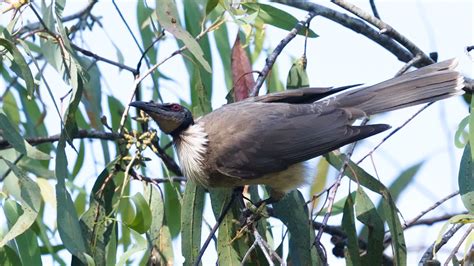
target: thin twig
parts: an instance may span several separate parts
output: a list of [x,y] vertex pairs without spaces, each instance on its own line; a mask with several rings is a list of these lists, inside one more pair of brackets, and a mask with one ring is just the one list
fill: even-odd
[[418,54],[408,62],[396,73],[395,77],[401,76],[403,74],[407,71],[409,70],[409,68],[417,64],[422,58],[422,56]]
[[132,169],[130,172],[132,179],[144,182],[153,184],[157,186],[162,183],[173,182],[178,182],[182,183],[187,181],[186,177],[180,176],[175,176],[163,178],[152,178],[141,175],[137,173]]
[[408,222],[404,224],[402,228],[405,229],[412,226],[414,224],[422,217],[429,212],[433,210],[448,200],[459,194],[459,191],[456,191],[441,199],[425,210]]
[[216,223],[210,232],[207,238],[203,244],[200,250],[195,262],[194,261],[194,266],[199,266],[202,259],[202,257],[210,242],[213,239],[214,235],[222,222],[224,218],[230,209],[237,195],[236,191],[233,191],[233,192],[229,201],[219,216],[216,222]]
[[359,164],[363,161],[369,156],[370,156],[386,141],[396,133],[404,127],[417,116],[428,107],[434,103],[435,102],[430,102],[432,103],[429,103],[424,106],[414,114],[400,126],[395,129],[389,133],[386,137],[384,137],[380,143],[376,145],[373,149],[358,161],[357,164]]
[[257,240],[255,240],[251,246],[246,252],[241,262],[241,266],[244,266],[245,264],[245,260],[246,262],[247,258],[249,258],[251,253],[256,247],[258,243],[257,244]]
[[474,229],[474,224],[471,224],[470,226],[462,236],[459,240],[455,247],[453,249],[450,254],[447,258],[444,264],[444,266],[450,265],[449,264],[458,251],[462,243],[466,240],[469,235]]
[[[275,2],[285,4],[297,8],[313,12],[317,15],[333,21],[355,32],[363,35],[378,44],[397,57],[397,59],[403,62],[408,62],[414,57],[409,51],[390,37],[380,33],[362,20],[321,5],[315,3],[304,1],[282,0],[272,0]],[[420,64],[416,67],[424,66]]]
[[183,176],[183,174],[180,168],[176,163],[174,159],[167,154],[164,149],[160,147],[158,142],[158,138],[157,138],[152,141],[152,143],[153,147],[159,152],[155,153],[159,156],[166,166],[166,167],[177,175],[179,176]]
[[[86,16],[90,16],[92,9],[98,2],[98,0],[91,0],[85,8],[76,13],[71,15],[65,16],[61,19],[62,22],[66,22],[77,19],[83,19],[85,15]],[[42,24],[41,22],[35,22],[24,26],[24,27],[15,34],[15,37],[20,36],[25,33],[35,31],[39,29]]]
[[[0,178],[0,182],[1,182],[9,175],[12,170],[11,168],[8,168]],[[22,154],[21,154],[15,159],[16,160],[11,163],[14,165],[15,165],[22,159],[24,155]]]
[[[83,130],[78,130],[77,134],[69,137],[72,139],[91,139],[112,140],[116,140],[122,137],[120,134],[116,133],[102,132],[104,131],[89,130],[81,129]],[[55,135],[42,137],[38,137],[26,138],[26,141],[32,145],[38,145],[44,143],[50,143],[54,142],[59,141],[60,133]],[[0,150],[7,149],[12,147],[8,141],[0,138]]]
[[420,260],[419,265],[426,265],[425,263],[429,260],[433,259],[433,257],[434,253],[438,252],[440,248],[446,244],[453,236],[464,224],[458,223],[460,224],[454,224],[443,236],[441,240],[437,245],[436,242],[435,242],[428,247]]
[[407,38],[401,34],[392,27],[386,23],[360,8],[344,0],[332,0],[332,2],[341,7],[361,18],[379,29],[381,33],[384,33],[389,36],[402,45],[408,50],[412,53],[412,58],[418,55],[422,56],[420,62],[427,65],[434,63],[435,62],[418,47]]
[[380,19],[380,16],[377,9],[375,2],[375,0],[369,0],[373,15],[377,18]]
[[[331,215],[338,187],[339,187],[342,179],[344,175],[345,170],[349,163],[351,157],[356,146],[357,142],[351,143],[351,145],[342,165],[339,171],[339,174],[329,194],[328,199],[328,204],[327,211],[323,217],[322,226],[319,230],[314,241],[314,245],[319,248],[321,238],[324,231],[324,227],[327,223]],[[362,121],[361,126],[365,125],[369,120],[366,118]],[[325,263],[327,259],[321,259]]]
[[95,60],[104,62],[117,67],[124,70],[130,71],[134,76],[138,74],[137,70],[133,68],[123,64],[111,60],[98,55],[92,52],[82,48],[72,43],[71,44],[72,48],[73,48],[78,51],[87,56],[94,58]]
[[286,37],[280,41],[280,42],[269,56],[267,57],[266,62],[264,68],[260,72],[254,86],[251,90],[249,94],[250,97],[257,96],[260,89],[277,58],[284,48],[292,39],[296,37],[297,33],[305,26],[309,24],[312,19],[316,14],[312,11],[310,11],[303,20],[299,21]]

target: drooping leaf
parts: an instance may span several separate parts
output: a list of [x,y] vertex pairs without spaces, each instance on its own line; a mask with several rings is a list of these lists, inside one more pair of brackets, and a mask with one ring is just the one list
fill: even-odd
[[[242,257],[238,250],[237,241],[233,241],[237,230],[236,226],[234,222],[237,217],[234,211],[235,201],[233,205],[224,217],[221,224],[218,229],[217,244],[218,261],[219,265],[240,265]],[[222,215],[225,207],[229,202],[233,193],[231,189],[218,188],[210,190],[211,204],[216,220]]]
[[384,230],[384,226],[383,221],[377,212],[375,207],[368,196],[360,186],[357,190],[355,201],[355,207],[357,219],[369,228],[367,250],[367,255],[364,256],[364,265],[382,265],[383,249]]
[[286,225],[290,233],[289,244],[289,259],[293,265],[321,265],[319,258],[313,245],[313,243],[315,236],[314,230],[308,220],[309,215],[307,206],[303,197],[298,190],[294,190],[289,193],[280,201],[274,204],[274,215]]
[[[349,160],[349,162],[344,174],[352,180],[365,187],[381,195],[383,199],[382,204],[382,212],[383,218],[387,221],[392,238],[392,248],[394,255],[394,259],[398,265],[406,265],[407,257],[407,252],[403,232],[398,215],[398,211],[389,191],[381,182],[369,174],[353,162]],[[345,156],[341,155],[337,155],[333,152],[326,154],[325,157],[332,166],[339,170],[342,166],[345,160]]]
[[305,56],[303,54],[303,56],[295,60],[288,74],[287,81],[287,89],[294,89],[306,87],[309,87],[309,80],[308,76],[306,72],[306,67],[307,61]]
[[342,222],[341,224],[347,236],[347,253],[345,254],[346,264],[355,266],[362,265],[360,260],[358,238],[355,226],[354,201],[355,194],[351,194],[347,196],[344,206],[344,213],[342,218]]
[[2,247],[9,241],[26,231],[34,222],[40,210],[41,204],[41,197],[40,190],[37,184],[33,181],[19,168],[16,165],[2,157],[0,157],[8,166],[12,171],[16,177],[16,180],[11,180],[11,186],[8,187],[8,192],[11,194],[20,202],[22,213],[16,220],[16,222],[12,225],[10,229],[2,238],[0,242],[0,247]]
[[66,188],[65,181],[68,175],[67,164],[67,158],[65,152],[65,137],[62,135],[58,143],[56,159],[56,167],[55,171],[57,179],[56,190],[57,212],[57,221],[58,231],[62,241],[68,250],[70,252],[76,257],[80,259],[83,263],[87,263],[88,259],[86,253],[86,246],[82,231],[79,224],[79,219],[70,195]]
[[129,232],[124,232],[124,234],[131,234],[135,242],[133,246],[124,252],[117,263],[117,265],[125,265],[131,256],[132,256],[137,253],[146,249],[147,247],[147,243],[146,239],[137,232],[131,229],[127,229],[128,231]]
[[6,266],[12,266],[21,265],[22,262],[18,256],[12,248],[8,246],[4,246],[0,248],[0,261],[2,261],[3,265]]
[[321,197],[313,198],[312,197],[317,194],[321,192],[324,188],[327,182],[327,180],[329,169],[329,164],[325,158],[321,157],[319,160],[317,167],[316,173],[312,181],[312,184],[310,188],[309,197],[312,198],[312,209],[313,209],[317,206],[319,202]]
[[183,42],[189,50],[200,63],[207,72],[212,72],[211,68],[208,62],[204,59],[204,54],[199,44],[190,33],[183,29],[179,23],[179,18],[176,6],[173,0],[157,0],[156,3],[157,9],[156,7],[157,17],[159,22],[165,29]]
[[208,95],[201,78],[201,72],[198,68],[194,68],[194,72],[190,83],[194,85],[194,87],[191,93],[192,94],[193,114],[197,117],[204,115],[212,111],[211,100]]
[[114,223],[109,222],[115,217],[112,213],[113,197],[114,197],[115,187],[114,181],[111,177],[116,161],[112,161],[98,176],[90,194],[89,203],[89,208],[81,217],[80,222],[82,231],[86,241],[86,247],[89,254],[91,254],[94,260],[97,265],[104,265],[106,262],[106,247],[113,232]]
[[231,66],[232,70],[233,90],[234,100],[235,102],[240,101],[248,97],[250,91],[254,87],[255,83],[253,76],[251,64],[247,54],[240,41],[240,36],[238,33],[232,49]]
[[40,160],[49,160],[50,156],[38,150],[32,146],[22,138],[20,134],[16,131],[15,127],[9,120],[3,112],[0,112],[0,135],[5,139],[20,153],[33,159]]
[[181,228],[181,246],[182,252],[186,265],[194,265],[195,262],[200,249],[201,240],[202,218],[204,206],[204,197],[205,193],[204,189],[193,181],[189,180],[186,184],[186,186],[183,198],[183,210],[188,210],[181,213],[181,219],[182,223]]
[[458,183],[460,195],[463,203],[466,209],[470,211],[471,213],[474,212],[474,168],[472,164],[471,147],[470,145],[466,145],[461,160],[458,178]]
[[206,9],[206,15],[207,15],[212,11],[215,9],[219,2],[219,0],[207,0]]
[[19,77],[20,77],[25,81],[26,87],[28,91],[28,95],[30,99],[33,97],[35,86],[34,80],[31,72],[26,61],[21,53],[18,49],[14,44],[14,43],[4,38],[0,38],[0,46],[2,46],[12,54],[13,58],[13,64],[19,68],[17,72],[15,68],[13,69]]
[[[16,236],[14,238],[15,245],[18,250],[18,254],[20,258],[22,263],[17,265],[41,265],[41,256],[37,238],[34,232],[31,228],[27,229],[22,232]],[[16,202],[8,198],[3,205],[3,210],[5,214],[10,230],[5,237],[16,228],[18,228],[17,224],[22,223],[21,220],[25,220],[25,207],[16,203]],[[0,247],[5,248],[9,246],[2,243]],[[34,223],[34,219],[30,221]],[[2,263],[3,266],[3,260]]]

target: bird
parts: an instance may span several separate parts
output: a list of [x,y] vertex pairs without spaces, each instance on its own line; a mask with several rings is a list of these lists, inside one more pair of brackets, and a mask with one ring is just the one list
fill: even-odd
[[195,120],[188,108],[176,103],[163,103],[140,101],[131,102],[130,105],[148,114],[157,124],[161,131],[172,136],[182,171],[185,177],[205,187],[241,187],[245,185],[267,185],[270,189],[270,196],[266,201],[270,203],[277,202],[289,192],[304,185],[314,175],[307,166],[306,161],[337,149],[345,145],[373,136],[390,128],[389,124],[352,125],[355,121],[372,115],[439,100],[463,94],[464,81],[462,75],[454,69],[459,62],[455,59],[438,62],[370,86],[330,88],[303,88],[272,93],[248,98],[242,101],[227,104]]

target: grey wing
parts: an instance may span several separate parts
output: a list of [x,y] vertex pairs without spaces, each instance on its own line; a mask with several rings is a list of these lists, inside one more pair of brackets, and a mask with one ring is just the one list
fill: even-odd
[[[350,110],[342,109],[336,109],[320,111],[307,105],[294,105],[288,104],[266,103],[265,106],[258,104],[254,106],[242,106],[247,111],[239,112],[240,116],[254,116],[243,118],[225,122],[227,135],[232,141],[219,140],[220,144],[215,147],[216,153],[223,155],[215,159],[216,167],[222,174],[244,178],[256,178],[266,174],[284,170],[293,164],[313,158],[355,141],[374,135],[389,128],[387,125],[350,126],[353,115]],[[247,124],[239,124],[238,120],[247,122]],[[259,117],[266,117],[260,120]]]

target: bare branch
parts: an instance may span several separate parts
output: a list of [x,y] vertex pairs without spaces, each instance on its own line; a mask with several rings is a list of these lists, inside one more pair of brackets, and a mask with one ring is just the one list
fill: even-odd
[[401,34],[392,27],[386,23],[360,8],[344,0],[333,0],[332,2],[345,9],[366,21],[378,28],[380,32],[385,34],[391,37],[411,52],[414,57],[418,55],[421,57],[420,62],[423,65],[429,65],[435,62],[418,47],[407,38]]
[[[111,133],[93,130],[88,131],[83,129],[84,130],[79,130],[75,136],[71,136],[71,139],[93,139],[112,140],[116,140],[123,137],[117,133]],[[56,134],[51,136],[26,138],[26,141],[32,145],[38,145],[44,143],[50,143],[58,141],[60,137],[60,134]],[[10,142],[9,144],[5,139],[0,139],[0,150],[5,149],[11,148]]]
[[395,129],[389,133],[386,137],[384,137],[380,143],[376,145],[373,149],[357,162],[357,164],[359,164],[369,156],[373,154],[383,143],[400,130],[404,127],[417,116],[428,107],[434,103],[435,102],[430,102],[432,103],[429,103],[424,106],[414,114],[400,126]]
[[438,201],[431,206],[427,209],[423,211],[417,216],[403,226],[403,229],[413,226],[417,221],[427,213],[433,210],[448,200],[459,194],[459,191],[456,191],[452,193]]
[[434,243],[428,247],[420,260],[419,265],[425,265],[428,261],[433,259],[433,255],[443,246],[446,244],[463,225],[464,224],[454,224],[451,229],[448,230],[443,236],[441,240],[438,244]]
[[380,19],[380,16],[376,7],[375,0],[369,0],[373,15],[377,18]]
[[87,56],[94,58],[95,60],[104,62],[117,67],[121,69],[129,71],[135,76],[138,74],[137,70],[133,68],[128,66],[111,60],[98,55],[92,52],[82,48],[72,43],[71,44],[72,48],[73,48],[78,51]]
[[[346,156],[342,166],[339,172],[338,178],[336,180],[329,193],[328,200],[328,204],[327,211],[323,218],[322,225],[318,232],[314,241],[314,244],[319,252],[320,242],[321,238],[324,231],[324,227],[327,223],[331,215],[336,195],[337,190],[340,185],[341,181],[344,176],[345,169],[348,165],[353,152],[357,143],[357,142],[352,143]],[[361,126],[364,126],[368,121],[367,117],[362,121]],[[321,256],[322,262],[326,263],[327,258]],[[321,251],[319,255],[322,256]]]
[[474,230],[474,224],[471,224],[470,226],[463,235],[460,239],[447,258],[444,264],[444,266],[447,266],[452,260],[455,255],[458,251],[461,245],[467,238],[471,232],[472,231]]
[[[348,15],[318,4],[304,1],[280,0],[272,0],[275,2],[284,4],[308,11],[314,12],[316,16],[321,16],[333,21],[345,27],[363,35],[380,45],[398,58],[401,62],[409,62],[414,56],[411,52],[395,41],[392,38],[377,31],[372,27],[360,19],[349,16]],[[415,66],[420,67],[423,65],[419,63]]]

